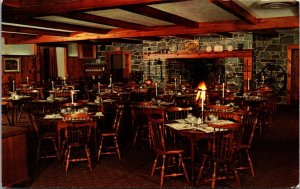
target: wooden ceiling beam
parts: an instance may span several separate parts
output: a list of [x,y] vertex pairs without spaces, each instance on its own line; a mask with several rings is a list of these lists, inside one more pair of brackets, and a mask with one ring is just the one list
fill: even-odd
[[2,21],[3,22],[19,24],[34,26],[41,27],[49,28],[66,30],[75,31],[87,32],[91,33],[95,33],[104,34],[110,31],[111,30],[105,29],[97,28],[82,26],[70,24],[56,22],[52,21],[48,21],[36,19],[22,18],[24,19],[11,19],[3,18]]
[[176,25],[180,25],[193,28],[197,28],[199,27],[199,23],[185,18],[180,16],[176,15],[153,8],[148,6],[141,5],[138,5],[134,6],[129,6],[121,8],[121,9],[138,14],[144,15],[145,16],[150,17],[161,20],[176,24]]
[[10,33],[2,32],[1,35],[2,37],[7,38],[14,38],[12,39],[16,38],[24,40],[25,39],[33,39],[37,37],[37,35],[19,34],[21,33]]
[[[6,7],[10,6],[15,5],[15,7],[20,7],[20,9],[16,8],[7,8],[2,10],[2,14],[11,16],[18,15],[41,16],[46,15],[57,14],[75,11],[90,11],[99,9],[110,8],[116,8],[121,6],[138,5],[156,4],[163,3],[167,3],[171,1],[167,0],[112,0],[81,0],[65,1],[58,3],[54,3],[50,1],[51,3],[47,4],[47,6],[39,0],[35,0],[35,6],[30,6],[26,5],[27,1],[22,4],[18,6],[15,2],[17,0],[4,0],[2,5],[7,5]],[[172,2],[181,1],[187,1],[185,0],[175,0]]]
[[243,8],[239,5],[233,1],[231,0],[225,0],[227,1],[221,0],[208,0],[212,3],[221,8],[234,15],[240,19],[245,21],[248,23],[253,24],[257,24],[257,18],[250,13],[245,9]]
[[27,33],[39,35],[44,35],[61,36],[66,36],[64,37],[70,36],[70,33],[68,32],[57,31],[41,29],[34,28],[22,27],[6,25],[2,25],[2,31],[15,32],[23,33]]
[[64,14],[61,16],[73,19],[75,19],[83,21],[95,23],[107,25],[123,28],[130,29],[143,30],[147,30],[151,29],[147,26],[139,24],[132,23],[124,21],[113,19],[108,18],[100,16],[93,15],[91,14],[82,13],[79,13],[75,14]]
[[259,19],[258,24],[254,25],[250,25],[242,21],[231,21],[211,22],[201,23],[201,28],[190,28],[179,26],[167,26],[163,28],[155,29],[147,31],[128,30],[122,29],[111,30],[111,32],[104,34],[97,34],[79,33],[76,35],[72,35],[69,37],[47,36],[42,36],[35,40],[24,40],[23,43],[33,43],[50,42],[73,41],[77,41],[91,39],[103,39],[126,38],[143,37],[164,36],[168,36],[185,34],[194,35],[204,34],[215,33],[215,31],[224,32],[240,32],[261,30],[270,29],[299,28],[299,16],[293,16],[291,17],[287,17],[269,18]]

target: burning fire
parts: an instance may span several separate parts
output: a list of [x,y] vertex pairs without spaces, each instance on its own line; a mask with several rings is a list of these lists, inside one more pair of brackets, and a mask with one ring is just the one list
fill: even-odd
[[204,81],[201,81],[198,85],[198,91],[196,97],[196,101],[200,98],[203,100],[205,100],[205,94],[207,89]]
[[204,81],[201,81],[198,85],[198,89],[205,90],[207,90],[206,85]]

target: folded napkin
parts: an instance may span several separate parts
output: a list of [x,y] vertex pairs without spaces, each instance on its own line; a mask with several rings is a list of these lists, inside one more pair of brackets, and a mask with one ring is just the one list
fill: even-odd
[[103,102],[113,102],[117,100],[107,99],[102,101]]
[[189,122],[185,119],[176,119],[178,120],[173,120],[179,123],[184,123],[188,124]]
[[201,124],[197,127],[193,127],[193,129],[202,131],[206,133],[210,133],[214,131],[214,128],[212,127],[210,127],[206,124]]
[[63,101],[67,99],[68,98],[62,97],[56,97],[55,100],[59,101]]
[[171,102],[163,102],[165,101],[158,103],[161,105],[171,105],[175,103]]
[[94,115],[99,117],[104,116],[102,113],[103,112],[98,112]]
[[49,114],[45,115],[44,119],[62,119],[63,117],[59,114]]
[[181,130],[190,129],[191,127],[190,128],[191,125],[190,124],[180,123],[169,123],[165,124],[165,125],[175,129],[177,130]]
[[213,123],[211,124],[218,125],[223,125],[228,124],[232,124],[235,122],[228,120],[217,120],[210,123]]

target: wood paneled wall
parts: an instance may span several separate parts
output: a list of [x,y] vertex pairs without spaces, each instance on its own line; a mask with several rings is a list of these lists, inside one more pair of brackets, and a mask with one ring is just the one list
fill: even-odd
[[78,80],[83,78],[84,76],[85,78],[85,66],[84,68],[85,63],[85,59],[80,59],[76,57],[77,58],[69,57],[67,59],[67,72],[69,76],[69,79],[74,80]]
[[[40,69],[40,65],[36,56],[32,55],[33,56],[9,56],[3,55],[2,58],[2,95],[7,95],[9,91],[10,84],[14,79],[16,83],[16,87],[18,88],[21,83],[26,83],[26,77],[30,78],[29,79],[29,82],[40,82],[40,76],[39,78]],[[20,57],[21,59],[20,64],[21,62],[21,71],[19,72],[4,72],[4,58],[7,57]]]

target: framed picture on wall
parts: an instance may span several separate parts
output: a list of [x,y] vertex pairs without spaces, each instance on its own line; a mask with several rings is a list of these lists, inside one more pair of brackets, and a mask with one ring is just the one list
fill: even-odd
[[5,57],[3,63],[4,61],[4,72],[21,72],[21,66],[20,62],[21,58],[19,57]]

